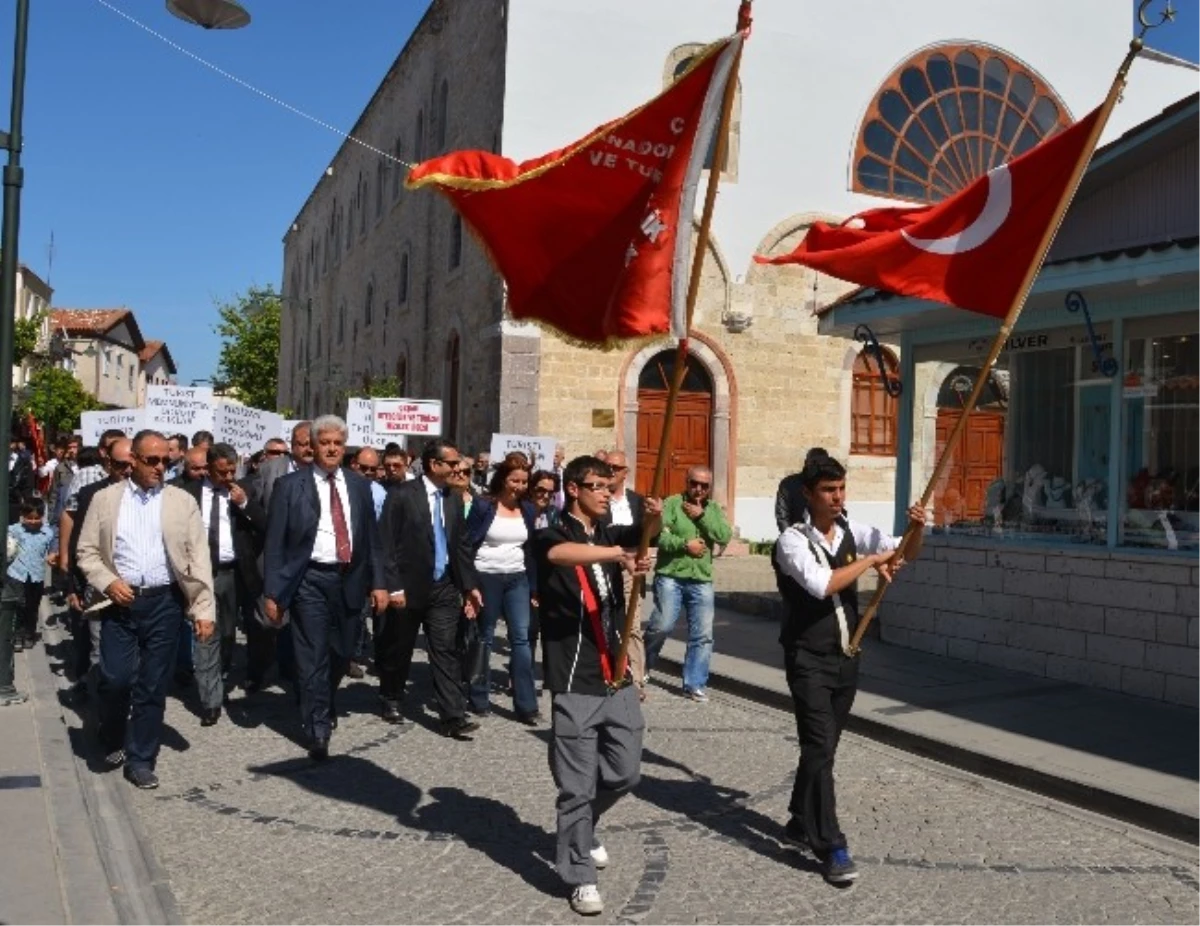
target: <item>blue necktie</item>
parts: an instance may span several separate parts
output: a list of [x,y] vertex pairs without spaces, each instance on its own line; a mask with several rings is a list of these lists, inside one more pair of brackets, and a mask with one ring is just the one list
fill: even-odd
[[441,581],[444,577],[448,560],[447,545],[447,540],[443,517],[442,490],[437,490],[434,497],[434,564],[433,577],[434,581]]

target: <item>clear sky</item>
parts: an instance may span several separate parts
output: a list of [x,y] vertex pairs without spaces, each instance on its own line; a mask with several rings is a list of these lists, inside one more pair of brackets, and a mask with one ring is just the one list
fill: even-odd
[[[93,0],[34,0],[31,10],[25,111],[20,259],[52,283],[55,306],[74,308],[127,306],[135,311],[144,337],[167,340],[183,383],[214,375],[219,348],[214,301],[230,299],[255,284],[280,286],[283,234],[339,145],[340,138],[200,65]],[[254,19],[244,30],[208,32],[172,17],[162,0],[106,0],[188,50],[329,124],[348,132],[428,6],[428,0],[243,0]],[[15,2],[0,3],[0,126],[7,130]],[[47,258],[51,231],[55,237],[52,268]]]

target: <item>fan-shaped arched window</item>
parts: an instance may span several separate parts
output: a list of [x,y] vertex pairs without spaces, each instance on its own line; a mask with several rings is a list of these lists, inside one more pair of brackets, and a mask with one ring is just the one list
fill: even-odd
[[926,203],[936,202],[957,192],[991,169],[1014,158],[1072,122],[1070,112],[1051,86],[1032,69],[1007,53],[988,45],[959,43],[928,47],[901,64],[883,83],[862,119],[855,147],[851,181],[851,190]]
[[[873,355],[865,349],[855,359],[852,378],[851,433],[851,454],[895,456],[899,400],[889,394],[876,366]],[[892,353],[885,348],[883,352],[887,378],[896,378],[898,364]]]

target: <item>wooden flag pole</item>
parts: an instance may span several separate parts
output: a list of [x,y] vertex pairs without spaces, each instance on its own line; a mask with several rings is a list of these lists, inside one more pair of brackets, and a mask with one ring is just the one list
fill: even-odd
[[[700,283],[704,257],[707,248],[721,169],[727,149],[728,129],[742,51],[740,46],[735,53],[726,84],[718,125],[713,165],[710,169],[702,215],[697,235],[686,300],[686,332],[690,334]],[[675,366],[669,386],[663,426],[649,497],[659,498],[663,489],[668,459],[671,452],[676,403],[687,368],[689,338],[685,335],[678,344]],[[638,606],[645,584],[645,574],[634,575],[626,607],[625,623],[613,678],[619,683],[625,678],[630,640],[637,620]],[[637,552],[638,560],[644,559],[648,554],[652,534],[648,522],[642,532]],[[749,28],[750,0],[743,0],[739,9],[738,32]]]
[[[1033,284],[1089,164],[1091,156],[1126,83],[1126,77],[1134,59],[1142,49],[1144,32],[1153,27],[1142,15],[1151,0],[1143,0],[1138,12],[1143,26],[1142,33],[1131,41],[1129,50],[1116,75],[1050,222],[1044,232],[1040,244],[986,357],[972,390],[936,464],[932,475],[919,501],[922,508],[927,506],[966,429],[967,421],[985,387],[993,367],[1023,308]],[[866,630],[875,616],[889,584],[883,581],[876,589],[857,626],[849,645],[851,654],[858,654]],[[902,558],[917,528],[911,521],[905,531],[898,548],[898,556]]]

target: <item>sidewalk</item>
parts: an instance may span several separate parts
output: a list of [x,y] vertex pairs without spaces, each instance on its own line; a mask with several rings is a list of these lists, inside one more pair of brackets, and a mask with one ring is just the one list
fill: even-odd
[[[1197,710],[909,650],[868,638],[864,643],[859,691],[849,729],[948,764],[1197,844],[1200,812],[1200,717]],[[791,702],[783,672],[777,619],[717,608],[710,687],[791,711]],[[686,620],[679,620],[674,637],[666,643],[658,668],[678,675],[685,650]],[[669,697],[666,691],[651,688],[651,697]]]

